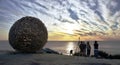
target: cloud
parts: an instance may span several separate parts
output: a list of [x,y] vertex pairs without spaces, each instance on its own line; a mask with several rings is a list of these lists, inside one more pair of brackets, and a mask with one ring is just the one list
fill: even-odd
[[[75,33],[81,36],[104,36],[105,35],[106,37],[107,33],[98,31],[93,31],[91,32],[78,33]],[[77,31],[80,32],[82,31]]]
[[70,14],[70,16],[72,19],[77,21],[79,19],[77,15],[77,13],[75,13],[72,9],[68,9],[68,11]]
[[107,5],[107,6],[111,12],[112,16],[113,15],[117,12],[120,11],[120,6],[119,8],[120,4],[119,5],[120,1],[120,0],[113,0],[109,1],[109,3]]
[[115,22],[111,27],[111,28],[113,31],[118,29],[119,27],[118,28],[119,23],[117,22]]
[[[120,29],[120,22],[119,24],[120,18],[120,0],[84,0],[20,0],[0,0],[0,29],[3,28],[1,29],[6,28],[4,29],[9,30],[10,26],[17,20],[24,16],[31,16],[36,17],[42,20],[46,25],[49,31],[55,32],[57,31],[60,32],[66,33],[66,35],[72,35],[67,33],[66,32],[68,31],[62,31],[69,29],[69,31],[74,31],[74,33],[73,35],[90,36],[94,36],[101,35],[104,37],[106,35],[108,35],[108,38],[111,34],[113,36],[120,35],[116,33],[118,33]],[[71,24],[74,26],[72,30],[70,30],[69,26],[68,28],[63,25],[67,23],[70,24]],[[55,31],[54,30],[55,28]]]

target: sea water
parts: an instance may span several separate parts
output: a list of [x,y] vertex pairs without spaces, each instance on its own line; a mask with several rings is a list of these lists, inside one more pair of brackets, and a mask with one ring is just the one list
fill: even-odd
[[[48,41],[44,47],[45,48],[49,48],[63,54],[68,55],[69,55],[70,50],[73,50],[74,54],[75,52],[79,52],[80,51],[78,46],[78,42],[76,41]],[[99,50],[101,50],[110,54],[120,54],[120,41],[100,41],[98,42],[99,46]],[[0,41],[0,51],[15,51],[10,45],[8,41]],[[94,41],[90,41],[91,49],[91,55],[95,54],[93,53],[94,47],[93,49]]]

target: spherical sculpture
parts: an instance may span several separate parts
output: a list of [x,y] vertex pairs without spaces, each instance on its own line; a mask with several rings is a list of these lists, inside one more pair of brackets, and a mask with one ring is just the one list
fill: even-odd
[[43,47],[47,41],[48,35],[47,30],[45,26],[42,22],[42,21],[39,20],[39,19],[32,17],[27,17],[29,16],[25,17],[24,17],[16,21],[11,28],[9,32],[9,42],[12,47],[16,50],[20,52],[35,52],[43,48]]

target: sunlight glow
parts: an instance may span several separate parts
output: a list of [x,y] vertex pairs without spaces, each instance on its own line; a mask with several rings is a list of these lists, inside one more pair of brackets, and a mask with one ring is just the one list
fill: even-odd
[[75,48],[73,47],[75,47],[73,42],[68,42],[68,44],[66,48],[67,54],[70,54],[70,50],[74,50]]
[[92,40],[90,41],[98,40],[102,40],[100,41],[107,40],[120,40],[120,6],[120,1],[118,0],[79,0],[40,0],[2,0],[2,1],[0,0],[0,40],[8,40],[8,35],[10,27],[14,24],[13,23],[22,17],[29,16],[35,17],[40,19],[45,25],[47,28],[49,34],[48,36],[48,40],[59,41],[73,41],[78,40],[79,35],[81,38],[81,40]]
[[62,31],[68,34],[74,34],[74,30],[77,29],[78,29],[80,28],[76,26],[78,25],[72,24],[67,23],[65,24],[64,25],[64,29],[66,30]]

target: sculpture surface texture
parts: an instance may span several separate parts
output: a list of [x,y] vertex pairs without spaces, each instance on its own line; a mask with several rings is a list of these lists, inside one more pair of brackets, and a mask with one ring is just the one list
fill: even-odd
[[16,21],[11,28],[9,32],[9,42],[12,47],[17,51],[22,52],[35,52],[43,48],[43,47],[47,41],[48,35],[48,34],[47,30],[45,26],[42,22],[42,21],[34,17],[31,17],[27,16],[25,17],[24,17]]

